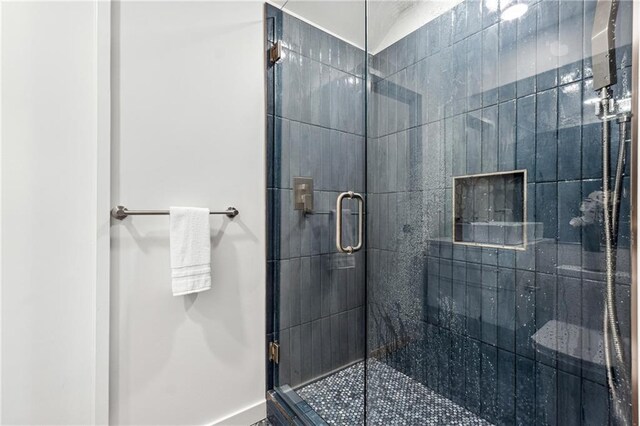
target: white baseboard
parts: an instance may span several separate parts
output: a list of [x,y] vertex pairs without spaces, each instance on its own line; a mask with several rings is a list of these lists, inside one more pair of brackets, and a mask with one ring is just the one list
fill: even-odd
[[219,420],[213,422],[212,425],[227,426],[249,426],[265,418],[266,418],[266,400],[262,400],[262,401],[245,408]]

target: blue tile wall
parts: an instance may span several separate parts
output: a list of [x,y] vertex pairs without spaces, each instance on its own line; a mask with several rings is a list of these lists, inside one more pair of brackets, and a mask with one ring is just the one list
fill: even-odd
[[[364,52],[274,7],[267,5],[266,49],[276,38],[284,43],[282,59],[274,65],[267,64],[267,136],[267,203],[268,261],[267,338],[280,341],[280,364],[269,364],[267,386],[299,386],[364,357],[364,293],[365,289],[364,252],[351,257],[335,254],[335,200],[340,192],[350,190],[365,193]],[[307,215],[293,209],[292,179],[298,175],[314,178],[314,213]],[[352,214],[345,217],[348,229],[355,230],[357,206],[344,202]]]
[[[368,352],[495,424],[608,424],[610,410],[603,359],[597,355],[602,339],[604,278],[603,274],[601,224],[571,226],[570,220],[582,216],[581,205],[593,192],[601,189],[601,161],[600,122],[594,115],[590,43],[595,1],[559,0],[528,1],[529,11],[519,20],[503,21],[490,0],[466,0],[370,59],[375,72],[369,95],[369,125],[367,136],[367,181],[368,215],[367,230]],[[525,251],[468,247],[451,243],[452,176],[527,169],[527,215],[532,241]],[[629,338],[629,286],[628,195],[624,195],[622,211],[618,275],[621,330]],[[617,97],[629,93],[630,1],[621,3],[616,35],[619,83],[614,92]],[[618,136],[614,133],[611,144],[617,148]]]

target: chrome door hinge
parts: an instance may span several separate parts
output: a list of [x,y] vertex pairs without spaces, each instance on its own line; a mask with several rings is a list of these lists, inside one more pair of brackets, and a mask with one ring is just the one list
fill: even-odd
[[271,64],[275,64],[276,63],[281,59],[282,55],[282,41],[278,41],[274,43],[274,44],[269,50],[269,59]]
[[268,348],[269,356],[269,361],[273,362],[277,364],[279,363],[279,344],[276,342],[269,342],[269,350]]

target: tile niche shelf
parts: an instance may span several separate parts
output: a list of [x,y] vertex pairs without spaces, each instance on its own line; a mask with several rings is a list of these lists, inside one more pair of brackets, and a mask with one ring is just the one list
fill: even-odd
[[514,170],[514,171],[458,176],[453,178],[453,243],[458,244],[520,250],[525,250],[528,243],[542,238],[543,232],[542,223],[531,223],[526,221],[527,190],[526,192],[527,170]]

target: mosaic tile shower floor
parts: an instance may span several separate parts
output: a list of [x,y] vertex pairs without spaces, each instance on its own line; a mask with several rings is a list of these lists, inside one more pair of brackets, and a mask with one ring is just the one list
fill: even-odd
[[[368,370],[368,414],[367,425],[464,425],[492,425],[466,409],[443,397],[416,381],[383,363],[375,360],[370,360]],[[363,388],[364,363],[360,362],[323,379],[298,389],[298,394],[312,406],[316,412],[332,425],[349,426],[363,424],[364,393]]]

